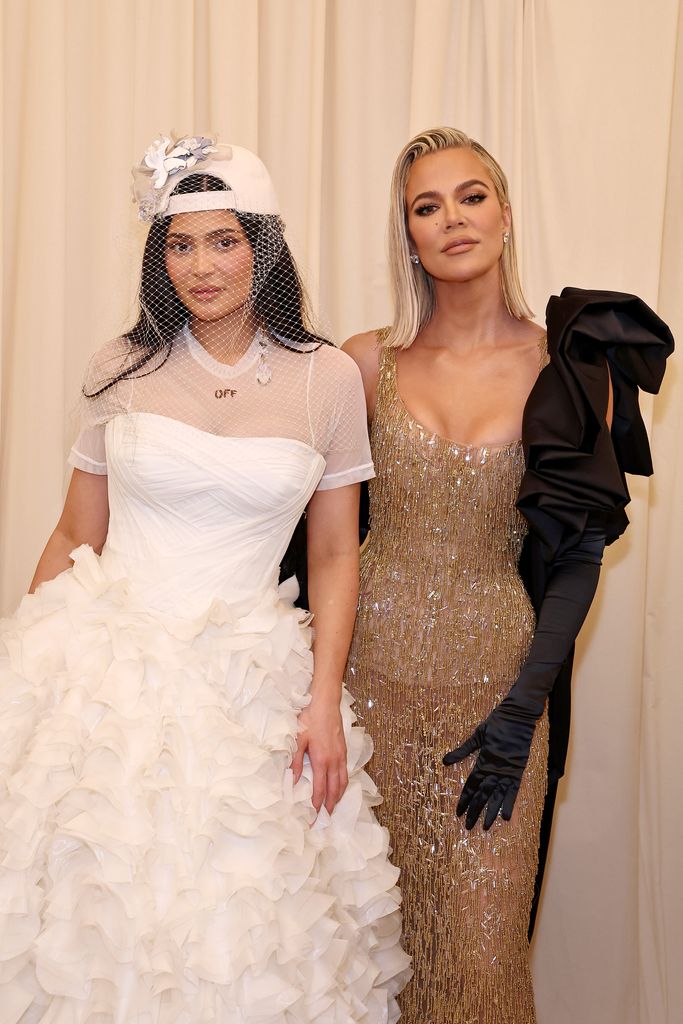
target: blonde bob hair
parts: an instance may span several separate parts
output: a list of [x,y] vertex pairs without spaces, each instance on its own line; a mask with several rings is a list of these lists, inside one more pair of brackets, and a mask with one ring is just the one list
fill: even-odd
[[[500,206],[510,205],[507,178],[498,163],[483,146],[460,131],[449,127],[436,127],[414,137],[399,154],[392,176],[388,230],[389,265],[394,303],[394,320],[384,342],[387,347],[402,348],[409,347],[419,332],[432,317],[435,306],[435,292],[432,278],[421,265],[411,262],[405,195],[408,176],[413,162],[426,154],[450,148],[467,148],[473,151],[485,166],[493,182]],[[518,270],[512,217],[510,213],[509,241],[504,246],[500,261],[502,294],[509,313],[517,319],[534,316],[523,295]]]

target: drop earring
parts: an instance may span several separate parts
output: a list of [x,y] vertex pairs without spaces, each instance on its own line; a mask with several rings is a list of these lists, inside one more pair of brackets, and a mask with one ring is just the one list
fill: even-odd
[[258,348],[259,350],[256,377],[257,382],[261,385],[267,385],[270,381],[272,377],[272,371],[267,361],[267,344],[265,338],[261,335],[258,340]]
[[510,232],[506,231],[503,234],[503,243],[506,244],[509,242],[509,233]]

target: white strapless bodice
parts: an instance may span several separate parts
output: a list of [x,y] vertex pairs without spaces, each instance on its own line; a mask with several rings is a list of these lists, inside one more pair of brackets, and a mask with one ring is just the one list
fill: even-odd
[[365,770],[372,742],[354,723],[351,695],[342,688],[340,705],[350,783],[332,814],[314,812],[311,762],[295,784],[291,764],[298,742],[301,711],[309,704],[314,665],[310,614],[294,605],[295,583],[277,585],[279,565],[299,518],[315,489],[365,480],[369,470],[339,429],[319,448],[280,432],[272,413],[309,415],[284,389],[263,395],[259,425],[274,437],[211,432],[151,410],[118,413],[107,420],[104,439],[110,508],[109,536],[100,557],[86,544],[72,552],[73,565],[25,597],[15,615],[0,624],[0,1024],[103,1022],[110,1024],[222,1024],[251,1021],[263,1024],[395,1024],[399,1015],[396,997],[409,976],[408,960],[400,947],[398,872],[389,862],[389,838],[372,813],[380,798]]
[[293,531],[324,470],[326,461],[318,452],[300,441],[276,437],[228,437],[211,434],[176,420],[148,412],[114,417],[107,425],[106,436],[110,513],[109,535],[101,559],[107,576],[125,575],[148,605],[182,617],[193,616],[214,599],[245,606],[255,602],[277,582],[278,567]]

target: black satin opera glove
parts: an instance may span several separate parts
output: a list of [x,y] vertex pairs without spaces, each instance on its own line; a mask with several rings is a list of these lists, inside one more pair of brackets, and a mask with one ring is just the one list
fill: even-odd
[[556,555],[528,656],[518,678],[507,695],[463,744],[445,755],[442,763],[449,765],[459,762],[478,750],[477,760],[464,785],[456,810],[458,817],[466,813],[466,828],[471,829],[484,811],[483,828],[489,830],[500,811],[504,820],[510,820],[530,751],[536,723],[541,716],[557,675],[570,652],[592,602],[597,586],[606,537],[604,527],[588,525],[576,543]]

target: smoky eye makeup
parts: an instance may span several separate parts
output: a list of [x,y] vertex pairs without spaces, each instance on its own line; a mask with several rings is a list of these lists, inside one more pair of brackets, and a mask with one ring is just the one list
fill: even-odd
[[438,209],[437,204],[431,203],[419,205],[413,209],[413,213],[418,216],[422,217],[431,215],[433,213]]
[[[470,179],[459,184],[453,190],[453,196],[460,202],[469,205],[478,205],[487,199],[490,195],[490,190],[486,183],[478,179]],[[438,209],[442,194],[431,190],[419,194],[412,202],[410,212],[415,215],[421,217],[429,216]],[[474,189],[474,185],[479,187]]]
[[[240,241],[240,237],[234,232],[229,229],[222,229],[212,233],[206,237],[206,241],[211,245],[219,249],[228,249],[235,245]],[[193,246],[196,240],[191,235],[171,234],[166,238],[166,249],[171,252],[182,253],[188,252]]]
[[409,206],[409,212],[414,213],[427,208],[433,209],[437,207],[441,197],[439,193],[435,191],[425,191],[418,194],[412,201]]
[[165,245],[166,252],[181,254],[188,252],[191,247],[191,240],[180,237],[167,238]]

